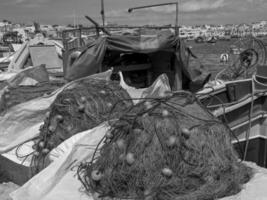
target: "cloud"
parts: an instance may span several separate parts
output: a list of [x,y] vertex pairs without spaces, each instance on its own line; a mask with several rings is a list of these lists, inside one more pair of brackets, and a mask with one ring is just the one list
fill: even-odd
[[219,8],[221,8],[227,5],[226,1],[224,0],[190,0],[192,1],[187,1],[182,4],[181,6],[181,10],[184,12],[194,12],[202,10],[215,10]]
[[30,7],[39,7],[52,0],[8,0],[10,1],[6,2],[7,4],[17,6],[15,5],[19,6],[32,8]]
[[[226,0],[188,0],[186,1],[182,1],[179,5],[179,10],[183,12],[194,12],[202,10],[213,10],[224,7],[226,4]],[[171,13],[176,11],[176,6],[174,5],[167,5],[165,6],[148,8],[145,10],[148,10],[161,13]]]
[[126,11],[128,10],[112,10],[107,12],[104,14],[108,17],[113,18],[125,16],[129,15],[130,14]]

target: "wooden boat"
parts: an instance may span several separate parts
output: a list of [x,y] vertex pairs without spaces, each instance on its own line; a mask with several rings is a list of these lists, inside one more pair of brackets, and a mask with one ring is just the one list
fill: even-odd
[[225,82],[224,84],[204,89],[197,94],[200,101],[216,116],[228,125],[232,131],[232,140],[235,147],[241,158],[250,161],[254,162],[263,167],[267,167],[267,93],[267,66],[258,66],[256,75],[249,79]]

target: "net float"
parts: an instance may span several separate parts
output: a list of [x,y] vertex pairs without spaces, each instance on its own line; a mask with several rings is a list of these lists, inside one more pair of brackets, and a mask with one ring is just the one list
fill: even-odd
[[57,115],[56,118],[57,121],[62,122],[63,120],[63,116],[61,115]]
[[191,131],[189,129],[185,128],[182,129],[182,134],[185,139],[189,139],[190,137],[190,135]]
[[121,150],[125,148],[126,144],[125,146],[125,141],[123,139],[119,139],[116,143],[119,149],[121,149]]
[[102,173],[97,170],[93,170],[91,173],[91,178],[95,181],[100,181],[102,177]]
[[172,177],[173,173],[173,171],[169,168],[163,168],[162,170],[162,174],[167,177],[169,178]]
[[164,117],[168,117],[169,115],[169,111],[165,109],[162,111],[162,116]]
[[135,161],[134,154],[132,153],[127,153],[126,158],[127,163],[130,165],[132,165]]
[[51,125],[48,127],[48,130],[51,132],[55,132],[56,128],[55,126]]
[[84,103],[86,103],[87,100],[86,97],[82,96],[81,98],[81,102]]
[[38,145],[40,148],[44,148],[45,144],[43,141],[40,141]]
[[177,141],[177,137],[175,136],[170,136],[167,142],[168,147],[172,147],[175,146],[175,145]]
[[50,150],[46,148],[42,150],[43,155],[44,154],[48,154],[50,151]]
[[80,112],[84,112],[85,110],[85,105],[79,105],[78,110]]
[[151,109],[153,107],[151,102],[147,101],[144,103],[147,110]]
[[105,138],[112,139],[113,138],[113,134],[109,131],[108,131],[105,136],[107,137]]

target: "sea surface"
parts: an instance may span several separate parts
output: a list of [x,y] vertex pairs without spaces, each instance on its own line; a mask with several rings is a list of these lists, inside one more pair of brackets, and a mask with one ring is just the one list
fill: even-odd
[[[249,45],[244,44],[246,43],[246,39],[232,39],[229,41],[218,41],[214,44],[210,43],[196,43],[193,41],[188,41],[186,42],[187,46],[189,46],[194,54],[198,57],[198,60],[191,63],[193,65],[197,65],[201,63],[208,71],[212,73],[212,78],[214,78],[218,72],[219,72],[232,63],[236,58],[237,57],[230,53],[231,45],[234,45],[240,47],[244,47]],[[228,58],[230,58],[228,63],[224,64],[220,62],[220,55],[223,53],[228,53],[230,57]],[[259,39],[263,40],[266,45],[266,49],[267,47],[267,37],[263,38],[259,38]],[[255,50],[259,50],[259,46],[255,46]]]

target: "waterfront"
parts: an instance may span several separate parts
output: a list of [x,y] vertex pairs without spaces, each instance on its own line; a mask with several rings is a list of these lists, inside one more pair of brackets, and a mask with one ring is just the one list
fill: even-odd
[[[216,41],[218,42],[212,44],[210,43],[196,43],[193,41],[187,41],[187,45],[191,47],[192,52],[198,57],[200,63],[211,73],[212,73],[212,78],[214,78],[217,73],[229,65],[229,63],[224,64],[220,62],[220,56],[221,54],[226,53],[230,54],[230,46],[236,44],[237,44],[239,39],[235,39],[235,38],[228,41]],[[258,38],[262,40],[267,44],[267,37],[263,38]],[[193,62],[192,65],[197,65],[197,63]],[[231,62],[231,61],[232,60],[228,61]]]

